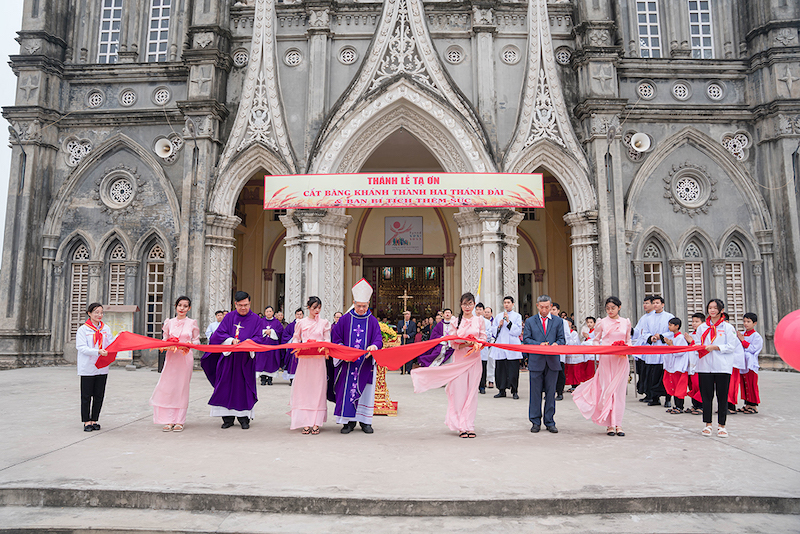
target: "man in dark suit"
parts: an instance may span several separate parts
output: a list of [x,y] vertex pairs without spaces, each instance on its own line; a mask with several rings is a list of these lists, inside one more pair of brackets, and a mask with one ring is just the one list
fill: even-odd
[[[411,312],[407,310],[403,312],[403,319],[398,322],[397,329],[398,336],[400,337],[401,345],[406,345],[414,342],[417,330],[415,322],[411,320]],[[404,365],[401,369],[401,374],[410,373],[414,360],[412,360]]]
[[[559,355],[528,354],[528,363],[530,386],[529,418],[532,423],[531,432],[539,432],[542,420],[542,390],[545,394],[544,424],[549,432],[554,433],[558,432],[554,421],[556,384],[561,367]],[[524,326],[523,337],[523,343],[527,345],[565,345],[565,334],[562,320],[551,315],[552,302],[550,296],[543,295],[537,298],[537,307],[538,313],[527,319]]]

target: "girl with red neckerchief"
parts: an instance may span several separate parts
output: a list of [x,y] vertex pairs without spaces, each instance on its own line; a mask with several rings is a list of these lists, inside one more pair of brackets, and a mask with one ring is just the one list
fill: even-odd
[[705,322],[699,326],[694,336],[696,344],[706,346],[705,350],[698,351],[699,360],[696,366],[696,371],[699,377],[699,384],[703,405],[703,421],[706,425],[701,433],[705,436],[713,435],[712,426],[713,397],[716,389],[716,394],[718,406],[718,428],[717,435],[722,438],[728,438],[728,433],[725,427],[728,412],[727,405],[729,385],[733,367],[733,359],[735,346],[738,341],[735,329],[723,319],[724,303],[719,299],[711,299],[707,305],[707,317]]
[[87,305],[88,320],[78,328],[76,335],[77,363],[77,371],[81,381],[81,414],[84,425],[84,431],[88,432],[101,429],[98,421],[103,402],[108,372],[108,366],[97,368],[95,364],[100,356],[105,356],[109,353],[105,349],[113,340],[110,328],[102,322],[103,314],[103,306],[97,302]]

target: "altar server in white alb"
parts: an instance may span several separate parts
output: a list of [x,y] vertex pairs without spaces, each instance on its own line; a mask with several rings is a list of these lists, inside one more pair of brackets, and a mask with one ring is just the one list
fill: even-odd
[[[661,406],[660,397],[665,397],[665,407],[671,407],[670,398],[663,386],[663,365],[664,361],[663,354],[644,354],[645,368],[644,373],[646,384],[646,396],[644,400],[648,402],[647,406]],[[662,337],[669,334],[669,320],[675,316],[663,310],[665,303],[663,297],[656,295],[652,297],[653,313],[648,315],[642,329],[642,336],[648,346],[665,346]]]
[[108,372],[108,365],[99,368],[95,365],[99,357],[108,355],[106,349],[112,341],[112,334],[110,328],[102,322],[103,314],[103,306],[97,302],[87,305],[88,320],[78,328],[76,335],[77,363],[77,372],[80,377],[81,389],[81,414],[84,425],[84,431],[88,432],[101,429],[98,421],[104,398]]
[[[487,378],[488,363],[489,363],[491,347],[486,347],[481,350],[482,370],[481,380],[479,384],[479,394],[485,394]],[[484,316],[485,328],[488,342],[494,342],[494,338],[495,332],[492,328],[492,321],[486,318],[484,303],[478,303],[475,307],[475,311],[476,315]]]
[[758,320],[756,313],[749,312],[744,314],[743,323],[746,332],[737,334],[744,348],[746,363],[746,369],[741,375],[742,396],[745,402],[744,408],[737,410],[747,414],[754,414],[758,413],[757,407],[760,402],[760,398],[758,386],[758,379],[759,363],[758,358],[763,346],[763,337],[755,330]]
[[[492,351],[492,355],[496,363],[496,386],[501,391],[493,397],[498,398],[506,397],[506,389],[510,389],[514,400],[519,399],[518,390],[520,363],[522,352],[505,350],[494,347]],[[522,316],[514,310],[514,297],[506,296],[503,301],[504,311],[497,317],[495,331],[495,343],[517,345],[521,344],[520,336],[522,332]]]

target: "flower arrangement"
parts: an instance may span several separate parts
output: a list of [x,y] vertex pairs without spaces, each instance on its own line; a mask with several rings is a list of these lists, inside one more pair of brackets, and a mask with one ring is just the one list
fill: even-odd
[[626,342],[622,340],[617,340],[612,343],[612,346],[627,346]]
[[394,329],[389,325],[381,322],[379,323],[383,341],[384,343],[396,341],[398,337]]

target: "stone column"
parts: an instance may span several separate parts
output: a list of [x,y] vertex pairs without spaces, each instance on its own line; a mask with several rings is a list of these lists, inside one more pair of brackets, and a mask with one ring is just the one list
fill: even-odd
[[596,211],[589,211],[579,213],[571,212],[564,215],[563,219],[571,228],[573,263],[573,269],[574,303],[575,317],[597,316],[598,304],[597,287],[598,269],[597,262],[598,228],[597,227],[598,215]]
[[461,240],[461,249],[462,291],[477,292],[479,279],[483,270],[480,292],[480,299],[487,305],[496,310],[501,309],[503,297],[509,295],[517,299],[518,294],[517,235],[516,229],[524,214],[509,209],[501,208],[461,208],[454,216],[457,223]]
[[49,302],[52,303],[52,313],[51,317],[59,318],[51,322],[51,329],[50,350],[56,353],[62,352],[64,339],[64,329],[66,324],[64,308],[66,304],[64,298],[58,298],[59,295],[63,295],[64,284],[63,275],[64,261],[52,261],[52,289]]
[[125,305],[139,305],[141,310],[143,303],[136,302],[139,293],[136,290],[136,285],[138,277],[139,265],[140,261],[125,261],[125,296],[124,301]]
[[533,287],[532,302],[535,307],[536,304],[536,298],[544,293],[544,279],[545,269],[535,269],[533,272],[534,282]]
[[764,278],[765,297],[768,304],[769,316],[760,319],[763,332],[773,332],[779,320],[777,310],[778,306],[777,289],[774,276],[773,233],[771,230],[756,232],[760,251],[763,263],[762,271],[768,273]]
[[755,304],[756,312],[761,322],[762,332],[766,332],[765,326],[768,321],[764,314],[763,277],[762,279],[763,267],[763,260],[753,260],[750,262],[752,271],[752,278],[755,289]]
[[307,88],[308,92],[304,154],[300,156],[301,160],[306,157],[314,144],[317,133],[320,129],[325,118],[326,106],[326,96],[328,85],[328,79],[330,24],[331,1],[317,1],[309,4],[308,9],[308,84]]
[[87,302],[102,302],[103,298],[103,293],[101,285],[101,273],[103,265],[103,261],[88,261],[89,268],[88,287]]
[[715,292],[708,298],[717,298],[725,302],[727,291],[725,271],[725,259],[712,259],[710,262],[714,282],[712,290]]
[[[662,3],[660,7],[663,8],[668,4],[670,8],[658,10],[663,14],[662,33],[668,33],[669,37],[670,58],[691,58],[690,32],[688,12],[686,2],[669,2],[667,3]],[[714,28],[726,25],[717,23]],[[662,47],[663,45],[663,35],[662,37]]]
[[638,307],[645,297],[643,290],[644,286],[643,265],[643,261],[632,261],[634,272],[635,285],[632,289],[631,294],[633,300],[631,310],[631,318],[633,321],[633,313],[641,313],[639,307]]
[[280,218],[286,229],[286,291],[285,310],[291,310],[303,306],[309,296],[319,296],[323,302],[323,315],[330,320],[334,312],[344,305],[344,257],[346,229],[352,220],[351,216],[344,214],[344,208],[325,209],[293,210]]
[[671,271],[674,290],[673,296],[674,302],[670,307],[672,312],[676,317],[680,318],[685,326],[688,319],[688,313],[686,303],[685,265],[685,260],[669,260]]
[[240,217],[209,214],[206,217],[206,233],[205,237],[206,259],[206,299],[205,314],[206,324],[213,321],[215,310],[227,310],[231,308],[231,289],[233,253],[235,246],[234,230],[241,222]]
[[496,145],[496,96],[495,81],[494,38],[497,29],[493,10],[473,5],[472,29],[475,36],[476,60],[476,81],[478,112],[481,119],[493,144]]

